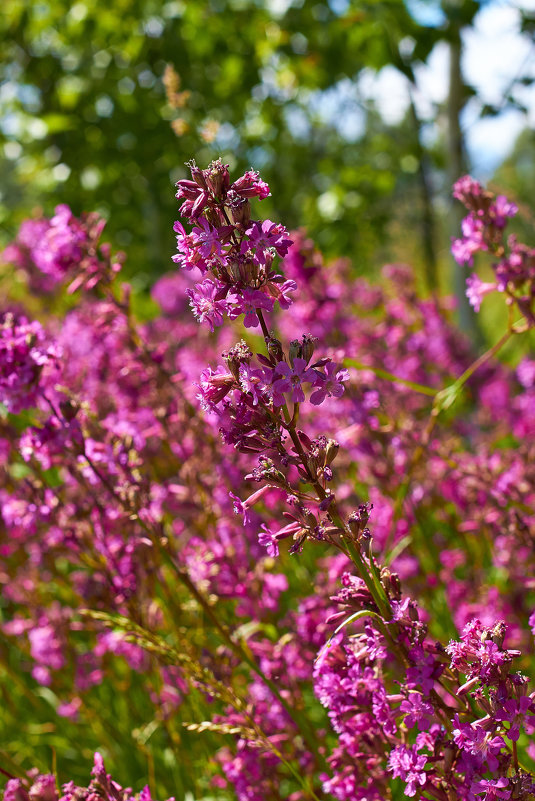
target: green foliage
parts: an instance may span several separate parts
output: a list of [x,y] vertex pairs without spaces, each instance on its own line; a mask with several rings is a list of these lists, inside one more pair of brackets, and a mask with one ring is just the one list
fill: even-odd
[[[130,248],[130,269],[141,287],[149,283],[149,276],[168,269],[173,246],[169,223],[176,209],[171,184],[185,174],[183,163],[193,152],[202,164],[221,154],[237,169],[260,168],[273,189],[277,209],[266,209],[293,226],[305,223],[328,253],[358,253],[361,269],[385,238],[393,195],[408,198],[418,214],[416,166],[418,133],[409,121],[394,132],[360,96],[355,81],[364,70],[378,70],[389,63],[411,78],[413,64],[426,59],[440,33],[415,23],[401,0],[349,3],[345,12],[336,12],[330,3],[286,3],[284,14],[275,3],[246,0],[205,0],[161,3],[126,0],[109,5],[102,0],[39,2],[12,1],[0,21],[0,32],[6,43],[0,71],[3,93],[5,159],[0,166],[4,197],[0,213],[9,232],[33,204],[50,213],[59,196],[77,212],[97,208],[110,217],[109,233],[115,243]],[[179,106],[174,108],[167,100],[162,78],[167,64],[172,64],[180,77]],[[412,41],[410,61],[401,56],[399,42]],[[170,120],[180,135],[175,137],[169,127]]]

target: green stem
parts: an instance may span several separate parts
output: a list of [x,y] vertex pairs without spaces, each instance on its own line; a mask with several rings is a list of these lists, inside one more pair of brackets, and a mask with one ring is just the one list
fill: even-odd
[[368,365],[351,358],[347,358],[342,361],[345,367],[353,367],[360,370],[369,370],[379,377],[394,383],[398,383],[422,394],[432,397],[436,396],[436,390],[430,387],[402,378],[380,368]]
[[368,572],[366,565],[358,548],[353,541],[351,533],[344,539],[345,547],[351,560],[356,567],[359,577],[365,582],[366,586],[384,619],[389,621],[392,616],[392,611],[387,597],[383,587],[374,575]]

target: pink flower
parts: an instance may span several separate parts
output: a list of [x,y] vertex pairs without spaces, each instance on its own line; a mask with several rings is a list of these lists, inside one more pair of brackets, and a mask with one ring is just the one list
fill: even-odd
[[263,309],[267,311],[272,311],[274,304],[274,299],[259,290],[249,288],[245,288],[240,290],[235,294],[229,296],[229,300],[236,304],[229,314],[230,319],[235,319],[242,314],[245,314],[244,325],[248,329],[259,325],[259,319],[257,313],[257,309]]
[[206,219],[200,218],[198,221],[198,227],[193,227],[192,238],[192,243],[199,251],[201,255],[206,259],[213,255],[222,255],[222,237],[226,236],[233,229],[228,226],[220,228],[215,228],[210,225]]
[[257,250],[257,258],[260,263],[265,264],[265,257],[264,250],[270,248],[274,248],[279,256],[284,257],[292,243],[292,240],[288,238],[288,233],[286,229],[283,225],[275,223],[269,220],[265,220],[261,222],[255,221],[246,233],[249,238],[249,242],[244,241],[242,244],[242,251],[246,250],[251,246]]
[[176,221],[173,227],[176,234],[178,253],[172,256],[172,261],[188,271],[197,266],[202,272],[206,272],[206,263],[201,257],[200,252],[192,246],[192,235],[188,235],[180,222]]
[[231,185],[230,189],[237,193],[240,196],[249,198],[257,196],[260,199],[264,199],[270,195],[269,185],[260,179],[258,172],[254,171],[248,171]]
[[477,218],[472,213],[463,219],[462,224],[462,230],[463,238],[452,240],[451,252],[458,264],[462,265],[466,264],[473,265],[473,257],[476,252],[489,249],[484,239],[484,226],[483,221]]
[[483,189],[481,185],[469,175],[465,175],[456,181],[453,187],[453,197],[461,201],[466,205],[475,198],[481,197],[483,193]]
[[506,196],[502,195],[498,195],[488,211],[495,225],[500,228],[504,228],[507,223],[507,219],[515,216],[518,211],[518,207],[512,202],[508,200]]
[[398,745],[390,754],[388,762],[388,770],[391,771],[394,777],[398,777],[407,783],[405,790],[405,795],[412,797],[417,793],[418,786],[423,787],[427,780],[427,775],[424,769],[427,761],[426,757],[417,753],[416,746],[412,746]]
[[492,780],[483,779],[474,783],[470,789],[478,795],[485,793],[485,801],[494,801],[497,799],[509,799],[512,791],[503,789],[508,786],[509,782],[507,778],[503,777],[496,780]]
[[302,387],[302,383],[312,383],[316,380],[317,376],[314,370],[306,367],[306,361],[299,357],[294,359],[292,368],[285,362],[279,362],[275,369],[275,375],[281,375],[282,378],[275,380],[273,384],[273,390],[274,394],[273,399],[275,406],[281,406],[284,402],[283,393],[291,393],[291,398],[294,403],[299,403],[305,401],[305,396]]
[[340,397],[344,391],[343,383],[349,379],[349,372],[345,369],[339,370],[337,365],[331,361],[325,367],[325,374],[320,373],[316,373],[316,380],[314,385],[319,388],[310,396],[310,402],[315,405],[320,405],[328,397]]
[[473,272],[470,277],[466,281],[467,288],[466,291],[466,296],[476,312],[479,312],[482,300],[485,295],[493,291],[497,290],[497,283],[488,283],[482,282],[478,276]]
[[201,322],[207,321],[213,333],[214,327],[223,324],[223,315],[228,312],[229,308],[228,303],[222,293],[226,291],[226,287],[222,284],[211,279],[207,278],[192,289],[187,289],[187,294],[190,299],[190,305],[196,318]]
[[279,551],[278,542],[274,535],[266,525],[262,523],[261,527],[262,531],[258,535],[258,541],[260,545],[266,547],[268,555],[275,558],[279,555]]
[[262,393],[266,388],[266,371],[252,368],[248,364],[242,363],[239,368],[239,380],[242,390],[247,393],[251,393],[253,400],[253,405],[257,406],[262,397]]

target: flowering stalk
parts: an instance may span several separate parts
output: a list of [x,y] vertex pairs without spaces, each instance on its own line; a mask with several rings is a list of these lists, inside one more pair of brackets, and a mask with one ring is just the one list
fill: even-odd
[[[294,522],[266,540],[271,552],[276,554],[278,541],[292,533],[295,543],[290,552],[298,551],[307,539],[327,540],[350,558],[357,572],[353,603],[368,606],[368,611],[354,612],[345,622],[366,619],[365,634],[375,645],[363,652],[376,661],[387,654],[396,655],[400,673],[417,674],[419,661],[432,666],[426,678],[410,679],[399,711],[405,714],[405,727],[410,728],[424,715],[428,716],[423,729],[437,726],[441,739],[464,751],[463,759],[484,749],[487,770],[494,771],[500,764],[494,753],[508,748],[502,736],[488,737],[483,729],[458,723],[460,714],[472,714],[466,698],[473,684],[460,687],[456,660],[446,672],[446,652],[431,648],[415,605],[401,596],[398,578],[388,570],[379,570],[371,550],[371,535],[366,527],[369,511],[366,507],[345,521],[333,492],[325,486],[332,477],[330,466],[338,451],[338,443],[324,438],[315,442],[297,428],[300,406],[305,400],[304,383],[320,388],[329,385],[330,395],[341,396],[347,374],[330,365],[329,358],[311,363],[315,343],[308,334],[292,342],[287,353],[263,319],[272,273],[262,273],[262,266],[286,251],[269,250],[269,241],[254,242],[252,233],[261,223],[246,229],[238,217],[232,225],[226,210],[233,204],[227,168],[218,161],[203,172],[192,166],[193,182],[179,182],[178,198],[191,194],[181,210],[198,227],[200,210],[206,209],[206,220],[189,236],[180,225],[178,262],[201,267],[201,272],[211,272],[222,284],[206,278],[191,295],[193,310],[201,322],[206,319],[212,328],[222,323],[225,312],[232,319],[245,311],[245,328],[260,326],[266,346],[266,355],[257,355],[261,368],[252,367],[253,355],[244,342],[224,355],[228,370],[206,371],[200,386],[203,408],[218,415],[224,439],[245,452],[260,452],[260,466],[249,476],[255,480],[270,482],[264,486],[285,490],[298,512],[287,516]],[[431,797],[446,800],[446,781],[453,781],[450,764],[432,773],[423,770],[428,758],[418,752],[430,744],[422,734],[409,749],[404,743],[391,749],[388,766],[395,776],[407,781],[405,795],[412,796],[424,785]],[[426,435],[427,442],[439,413],[450,405],[473,373],[498,350],[517,329],[511,328],[498,344],[466,370],[451,388],[437,393]],[[483,763],[478,762],[465,774],[472,794],[479,789],[506,788],[509,779],[471,781],[473,774],[484,770]],[[301,481],[314,489],[319,517],[311,511],[309,495],[278,468],[296,467]],[[247,517],[249,507],[265,494],[263,489],[243,503],[236,499],[235,508]],[[387,732],[393,736],[397,729],[394,710],[387,714]],[[499,657],[505,665],[516,655],[510,650]],[[455,699],[447,704],[434,685]],[[501,729],[489,713],[489,731]],[[329,658],[326,651],[317,664],[319,670]],[[288,435],[294,448],[286,449],[283,434]],[[266,220],[261,229],[272,230],[277,226]],[[203,262],[209,240],[211,261]],[[238,257],[247,252],[247,270]],[[248,298],[249,306],[237,305],[239,298]],[[521,782],[516,753],[513,747],[514,764]],[[313,392],[309,401],[321,403],[327,392],[315,401]],[[342,635],[339,628],[334,641],[339,646]],[[419,459],[419,449],[415,451],[413,467]],[[494,636],[480,629],[482,637]],[[533,709],[531,699],[525,711]],[[458,792],[462,786],[454,779]],[[354,635],[362,643],[362,635]]]

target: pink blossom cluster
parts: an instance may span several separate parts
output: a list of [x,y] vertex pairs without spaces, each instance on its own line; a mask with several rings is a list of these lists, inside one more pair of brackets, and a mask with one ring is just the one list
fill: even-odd
[[256,197],[263,199],[269,195],[269,187],[251,170],[231,185],[227,166],[217,159],[205,170],[199,169],[193,162],[190,166],[192,179],[178,181],[176,197],[184,200],[179,212],[194,225],[189,235],[178,220],[174,227],[177,237],[178,252],[173,258],[174,262],[187,270],[198,269],[205,278],[187,291],[193,313],[200,322],[207,322],[211,329],[222,324],[225,316],[235,319],[243,314],[245,328],[258,327],[261,310],[272,311],[276,300],[284,310],[291,304],[290,294],[298,287],[293,280],[286,281],[272,267],[274,258],[284,256],[292,243],[285,228],[268,220],[252,222],[249,198]]
[[68,291],[73,292],[82,287],[90,290],[100,283],[108,283],[120,269],[124,256],[120,253],[111,258],[111,250],[108,244],[99,244],[99,240],[105,225],[105,220],[95,213],[84,215],[77,219],[66,204],[60,204],[55,209],[53,218],[39,218],[26,220],[21,225],[15,241],[4,250],[3,259],[17,265],[26,271],[30,277],[35,288],[42,291],[51,291],[56,284],[67,278],[71,281]]
[[467,280],[467,296],[475,310],[479,311],[483,297],[494,291],[505,293],[508,304],[515,304],[530,326],[535,324],[534,306],[535,298],[535,250],[517,240],[513,233],[506,240],[505,231],[508,221],[518,213],[518,207],[503,195],[496,196],[469,176],[464,176],[453,186],[453,195],[465,205],[469,212],[462,222],[462,237],[452,241],[452,254],[459,264],[473,266],[475,253],[486,252],[493,258],[494,281],[484,281],[474,272]]
[[[50,313],[50,292],[61,298],[61,281],[43,288],[34,278],[45,263],[74,277],[88,255],[89,225],[64,210],[42,224],[41,253],[32,249],[33,225],[24,224],[10,253],[27,280],[38,323],[12,303],[2,311],[0,358],[0,517],[2,636],[20,657],[20,670],[54,702],[53,724],[83,728],[86,749],[113,752],[115,736],[101,744],[110,710],[98,703],[103,688],[135,696],[126,721],[112,720],[129,744],[134,731],[161,731],[160,745],[144,749],[156,761],[165,747],[177,762],[190,758],[179,734],[188,725],[198,739],[202,770],[192,771],[198,795],[253,801],[320,798],[372,800],[408,796],[441,801],[533,798],[535,703],[527,675],[532,667],[535,596],[535,362],[527,355],[512,369],[491,358],[481,360],[451,322],[451,302],[419,299],[409,267],[386,266],[381,287],[355,277],[347,260],[328,265],[302,230],[289,235],[279,223],[251,220],[251,200],[266,198],[270,188],[252,171],[233,182],[219,160],[177,185],[187,226],[176,223],[179,270],[159,280],[152,293],[163,313],[146,323],[135,323],[128,286],[118,287],[108,271],[106,281],[84,281],[65,315]],[[96,798],[149,800],[149,790],[125,791],[107,774],[98,756],[89,788],[68,784],[58,791],[53,774],[10,775],[4,797],[9,801]],[[503,230],[510,205],[490,202],[465,178],[455,191],[478,202],[496,230]],[[468,374],[456,406],[441,413],[442,393]],[[160,762],[160,796],[180,794],[165,784],[166,763]],[[211,736],[213,761],[205,761],[204,736]]]
[[41,774],[35,769],[30,770],[25,778],[13,778],[8,781],[4,793],[4,801],[85,801],[89,799],[102,799],[106,801],[152,801],[151,793],[147,785],[138,793],[133,793],[131,788],[123,788],[106,772],[102,756],[97,752],[94,756],[94,766],[91,772],[92,777],[87,787],[78,787],[71,781],[63,785],[62,792],[58,791],[56,777],[52,774]]

